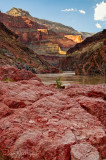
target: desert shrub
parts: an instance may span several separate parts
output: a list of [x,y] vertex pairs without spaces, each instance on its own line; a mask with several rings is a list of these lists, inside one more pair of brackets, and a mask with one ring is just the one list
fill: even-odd
[[22,63],[23,63],[23,59],[19,58],[17,58],[17,62],[18,61]]
[[2,81],[6,82],[11,81],[9,82],[14,82],[14,80],[13,80],[8,77],[7,77]]
[[58,77],[56,80],[57,88],[61,88],[62,86],[61,77]]
[[3,55],[5,54],[5,50],[0,48],[0,54]]

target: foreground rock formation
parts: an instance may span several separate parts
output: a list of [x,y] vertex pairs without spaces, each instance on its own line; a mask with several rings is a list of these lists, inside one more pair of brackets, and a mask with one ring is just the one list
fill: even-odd
[[[105,133],[106,117],[105,118],[106,110],[106,84],[100,85],[91,86],[89,85],[85,86],[79,85],[72,85],[65,89],[64,90],[52,88],[51,86],[47,86],[43,85],[41,81],[36,76],[31,73],[26,73],[24,78],[24,74],[18,70],[14,68],[8,69],[10,67],[4,66],[0,71],[0,79],[3,81],[0,81],[0,154],[4,159],[6,158],[10,160],[51,160],[101,160],[101,158],[106,158],[106,137]],[[19,79],[14,79],[14,81],[10,81],[10,78],[14,77],[14,74],[19,76]],[[27,75],[33,75],[29,79],[25,80]],[[9,76],[9,80],[5,81],[5,77]]]
[[20,43],[17,38],[19,37],[14,33],[8,29],[0,22],[0,66],[7,64],[14,66],[20,69],[24,69],[32,71],[33,73],[37,73],[58,72],[58,69],[55,68],[47,62],[37,54],[30,49],[25,45]]
[[91,37],[89,37],[81,43],[76,45],[75,47],[71,48],[67,51],[66,59],[63,61],[62,65],[63,69],[68,70],[75,70],[76,74],[87,75],[93,75],[97,74],[106,75],[106,30],[103,30],[103,31],[96,34]]

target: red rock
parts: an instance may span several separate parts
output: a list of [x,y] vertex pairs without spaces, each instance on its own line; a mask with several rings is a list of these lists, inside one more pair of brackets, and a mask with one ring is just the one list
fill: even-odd
[[20,70],[12,66],[6,65],[8,66],[5,65],[1,67],[0,68],[0,80],[5,81],[9,81],[7,80],[12,81],[17,81],[24,80],[28,80],[32,78],[36,80],[41,81],[40,78],[39,79],[36,75],[29,71],[23,70],[25,69],[21,70]]
[[82,108],[84,108],[88,112],[93,115],[97,117],[105,126],[106,124],[106,115],[105,117],[106,113],[106,101],[102,100],[104,99],[98,98],[99,99],[95,98],[93,98],[89,97],[91,98],[83,96],[81,97],[79,97],[78,100]]
[[[59,72],[59,69],[55,68],[44,60],[43,58],[36,53],[34,52],[26,46],[27,45],[22,44],[17,40],[18,36],[10,30],[6,28],[6,26],[2,23],[0,21],[0,66],[7,65],[7,64],[13,66],[17,67],[19,69],[25,69],[30,71],[34,73],[43,73],[47,72],[50,73]],[[28,38],[29,40],[29,37]]]
[[7,116],[12,113],[11,109],[5,104],[1,102],[0,103],[0,118]]
[[[36,80],[28,79],[30,80],[23,80],[11,82],[9,81],[6,83],[0,80],[0,113],[2,113],[0,117],[0,150],[2,154],[14,160],[44,160],[70,160],[73,153],[70,149],[77,145],[87,142],[87,149],[93,149],[89,155],[90,159],[92,155],[94,158],[96,153],[96,157],[100,155],[102,158],[106,158],[105,151],[105,134],[104,123],[98,119],[98,114],[92,115],[94,111],[94,104],[98,103],[98,108],[102,108],[100,106],[106,102],[100,94],[99,97],[92,97],[90,104],[92,106],[91,110],[92,112],[89,112],[79,104],[84,103],[88,104],[89,99],[88,94],[94,87],[95,93],[98,91],[105,94],[106,90],[106,85],[85,86],[77,85],[72,85],[66,89],[60,90],[50,87],[44,86],[40,81]],[[10,76],[14,72],[8,72]],[[98,155],[97,149],[100,153]],[[84,149],[86,154],[86,148]],[[83,97],[85,100],[84,102]]]
[[95,89],[93,90],[89,92],[88,91],[88,96],[91,97],[95,97],[96,98],[100,97],[104,99],[106,99],[106,93],[100,92],[102,91],[96,91],[95,93]]
[[71,147],[71,160],[100,160],[101,159],[99,155],[99,153],[96,148],[95,148],[91,145],[88,143],[79,143],[81,144],[76,144]]
[[[13,14],[8,15],[9,11],[7,14],[3,13],[0,12],[0,22],[2,22],[6,27],[10,29],[18,35],[18,38],[21,43],[26,44],[28,48],[31,48],[34,52],[40,54],[38,55],[42,55],[45,60],[56,67],[58,66],[59,68],[59,62],[62,58],[64,56],[60,54],[62,53],[66,54],[66,50],[65,52],[64,49],[67,50],[71,47],[75,46],[76,43],[77,42],[69,38],[67,38],[64,36],[68,34],[71,36],[74,34],[79,36],[79,33],[73,29],[68,27],[63,25],[51,22],[51,24],[44,20],[43,21],[37,18],[32,17],[28,15],[24,16],[20,14],[22,12],[17,12],[21,15],[17,16],[13,16],[15,15]],[[50,59],[54,59],[53,61],[49,60]],[[55,30],[56,28],[56,31],[52,31]],[[57,59],[58,57],[58,61]],[[49,27],[50,26],[52,27]],[[48,58],[49,56],[49,59]]]

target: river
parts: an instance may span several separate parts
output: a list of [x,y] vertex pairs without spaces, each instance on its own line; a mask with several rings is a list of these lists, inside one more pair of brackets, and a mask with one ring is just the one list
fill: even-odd
[[68,71],[66,71],[62,73],[50,74],[52,73],[48,74],[38,74],[37,76],[41,79],[43,83],[47,85],[52,84],[56,84],[56,79],[59,77],[61,77],[61,80],[62,84],[66,86],[72,84],[81,84],[85,85],[86,84],[90,84],[94,85],[97,84],[101,84],[106,83],[106,76],[98,76],[100,75],[96,76],[87,76],[75,75],[75,73],[70,71],[70,72]]

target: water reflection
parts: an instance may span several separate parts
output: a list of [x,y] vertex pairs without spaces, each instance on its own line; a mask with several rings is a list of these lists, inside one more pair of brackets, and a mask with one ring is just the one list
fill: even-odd
[[83,76],[75,75],[75,73],[70,71],[71,72],[66,72],[54,74],[38,74],[38,75],[41,79],[43,83],[47,85],[50,84],[55,84],[56,82],[56,78],[61,77],[61,80],[64,85],[75,84],[75,83],[78,84],[84,84],[82,85],[89,84],[95,84],[93,85],[97,84],[101,84],[106,83],[106,76]]

